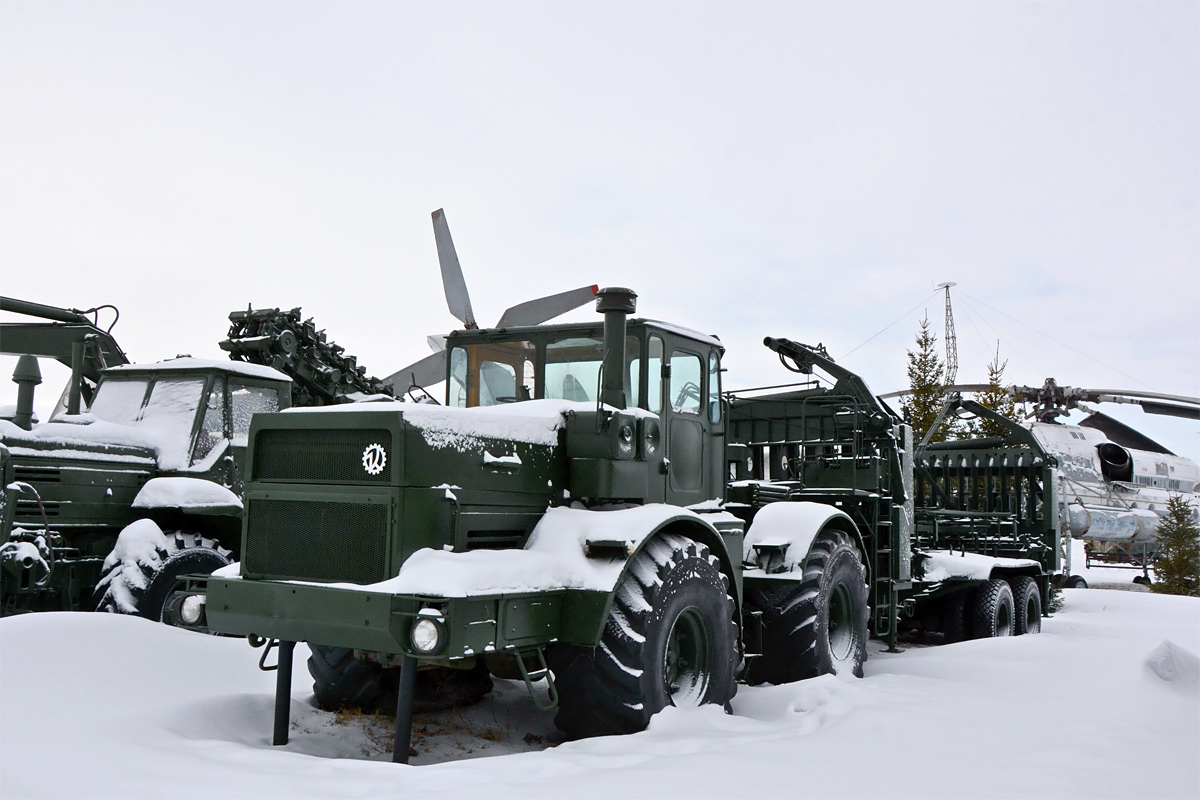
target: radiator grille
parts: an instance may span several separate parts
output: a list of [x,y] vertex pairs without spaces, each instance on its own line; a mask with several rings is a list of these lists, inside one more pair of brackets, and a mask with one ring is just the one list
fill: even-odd
[[[264,481],[295,481],[340,483],[355,482],[390,483],[393,461],[391,432],[385,429],[310,430],[306,429],[265,429],[257,433],[252,479]],[[375,444],[381,446],[386,457],[381,471],[371,474],[364,466],[364,452]]]
[[244,562],[247,573],[305,580],[374,583],[385,579],[388,535],[388,508],[387,504],[256,499],[248,502],[247,512],[248,528]]

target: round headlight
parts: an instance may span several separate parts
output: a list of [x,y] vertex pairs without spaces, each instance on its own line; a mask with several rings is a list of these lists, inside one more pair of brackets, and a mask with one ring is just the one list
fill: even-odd
[[410,639],[413,646],[418,652],[427,654],[435,652],[441,646],[442,627],[436,620],[426,617],[422,617],[415,622],[410,633]]
[[632,443],[633,437],[633,429],[631,425],[625,423],[620,430],[620,438],[622,443],[627,445]]
[[187,625],[195,625],[200,621],[206,598],[202,595],[190,595],[184,599],[180,608],[180,617],[183,623]]

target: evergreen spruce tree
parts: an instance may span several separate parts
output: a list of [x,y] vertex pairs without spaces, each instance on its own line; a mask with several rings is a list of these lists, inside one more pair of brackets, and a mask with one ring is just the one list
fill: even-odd
[[[988,389],[976,394],[974,399],[982,405],[1008,419],[1019,422],[1020,417],[1013,399],[1006,389],[1004,382],[1004,374],[1008,361],[1000,362],[999,355],[999,341],[997,347],[995,358],[988,365]],[[967,435],[971,437],[990,437],[1006,435],[1007,431],[1003,425],[993,420],[981,418],[971,422],[968,426]]]
[[[912,393],[902,399],[901,404],[905,418],[912,425],[916,442],[921,441],[940,413],[944,399],[944,365],[938,355],[936,347],[937,336],[931,331],[927,315],[920,323],[920,329],[916,337],[916,351],[907,350],[909,387]],[[929,441],[934,442],[946,440],[950,426],[944,423]]]
[[1158,551],[1154,561],[1156,580],[1152,588],[1155,592],[1200,597],[1200,529],[1191,505],[1180,495],[1173,495],[1168,502],[1166,516],[1161,520],[1158,529]]

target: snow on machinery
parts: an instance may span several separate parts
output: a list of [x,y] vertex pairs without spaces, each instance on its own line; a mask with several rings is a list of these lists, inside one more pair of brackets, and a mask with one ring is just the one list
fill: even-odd
[[[343,402],[353,394],[391,392],[370,378],[295,309],[233,312],[229,339],[221,345],[243,361],[211,361],[182,357],[150,365],[131,365],[110,334],[80,312],[0,297],[0,309],[51,322],[4,322],[1,329],[4,353],[21,355],[14,378],[20,385],[19,402],[10,422],[0,421],[0,472],[5,488],[0,528],[2,614],[44,610],[109,609],[158,619],[169,591],[180,574],[210,571],[231,562],[240,548],[241,493],[250,416],[296,405]],[[53,357],[73,367],[72,379],[50,421],[33,426],[33,386],[40,382],[38,357]]]
[[605,322],[456,331],[446,340],[446,406],[375,404],[257,416],[251,426],[241,565],[189,583],[172,602],[185,626],[238,635],[279,650],[274,742],[286,743],[293,644],[308,641],[319,704],[396,705],[396,761],[406,761],[418,668],[437,666],[534,682],[545,678],[557,726],[576,737],[637,731],[663,706],[729,702],[737,680],[783,682],[830,672],[860,675],[869,632],[894,644],[902,626],[941,630],[950,639],[1037,631],[1059,561],[1061,528],[1046,454],[1029,438],[981,444],[1007,460],[980,480],[990,488],[986,505],[934,475],[926,480],[939,496],[918,510],[914,502],[921,482],[910,431],[859,379],[819,350],[778,338],[765,340],[794,371],[827,371],[834,385],[746,398],[723,397],[720,378],[724,347],[716,338],[655,320],[627,318],[636,308],[632,291],[612,288],[596,295]]

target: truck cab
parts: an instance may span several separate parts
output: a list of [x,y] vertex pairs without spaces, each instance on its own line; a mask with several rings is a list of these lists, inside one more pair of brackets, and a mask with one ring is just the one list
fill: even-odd
[[[635,318],[627,321],[621,381],[624,401],[621,408],[640,409],[658,417],[658,450],[664,453],[656,476],[651,478],[643,501],[685,506],[723,497],[725,414],[721,400],[721,360],[725,349],[716,337],[654,320]],[[462,408],[483,407],[543,399],[600,404],[605,350],[603,325],[599,323],[576,324],[499,329],[457,331],[448,337],[446,345],[449,352],[445,405]]]

